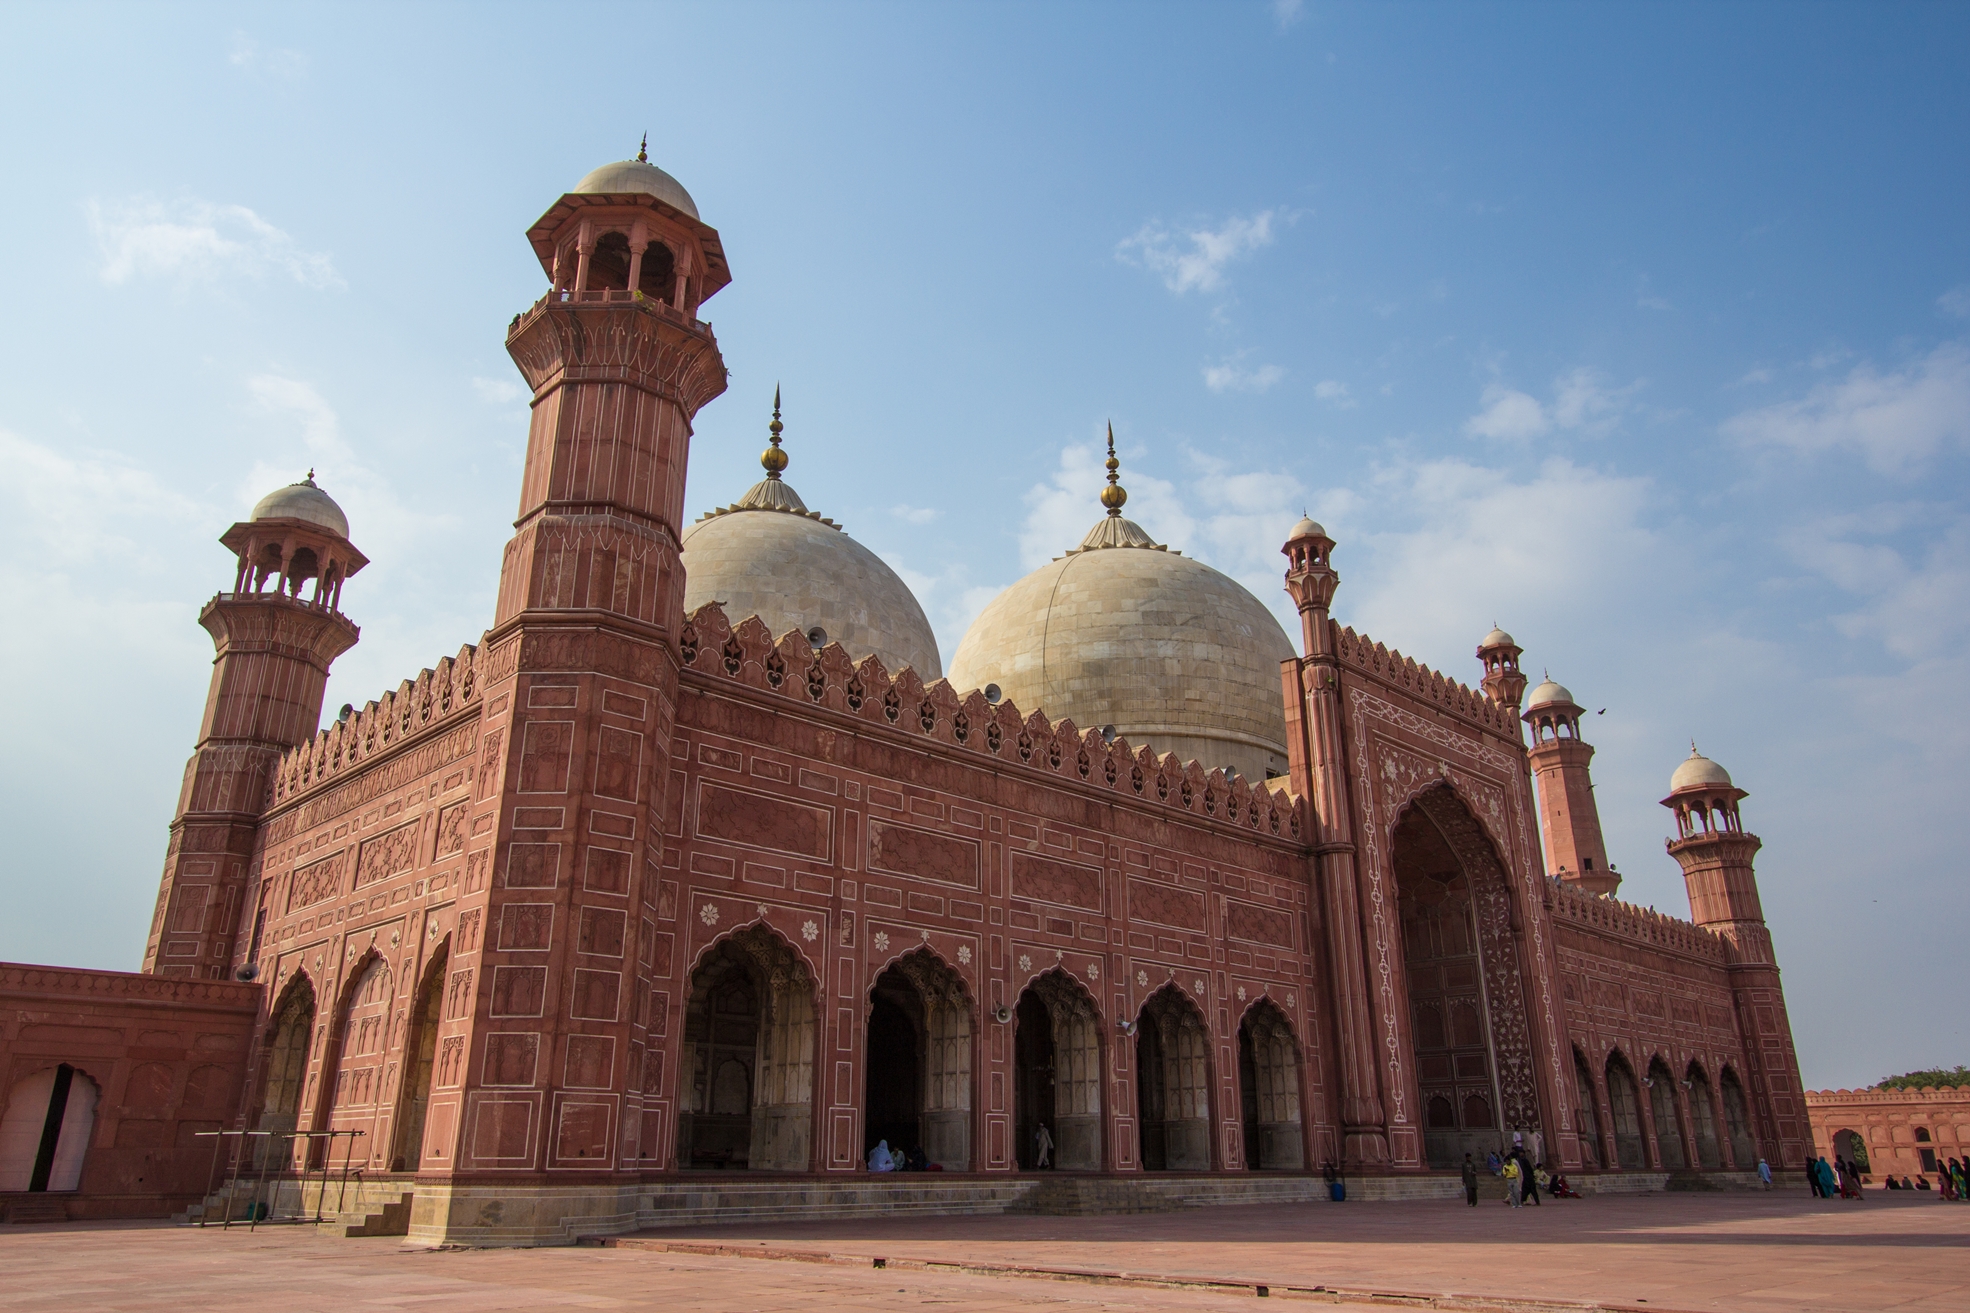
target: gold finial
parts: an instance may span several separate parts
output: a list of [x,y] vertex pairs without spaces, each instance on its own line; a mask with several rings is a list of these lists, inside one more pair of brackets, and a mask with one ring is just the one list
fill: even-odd
[[1127,498],[1126,490],[1119,485],[1118,476],[1120,463],[1115,453],[1114,437],[1111,420],[1107,428],[1107,486],[1101,491],[1100,499],[1110,517],[1119,517]]
[[306,482],[312,485],[315,477],[315,470],[312,466],[307,473]]
[[782,471],[788,466],[789,459],[780,446],[782,431],[780,386],[776,384],[772,419],[769,425],[770,445],[761,455],[761,464],[765,469],[769,480],[780,480]]
[[636,158],[637,162],[647,163],[647,131],[643,134],[638,153]]

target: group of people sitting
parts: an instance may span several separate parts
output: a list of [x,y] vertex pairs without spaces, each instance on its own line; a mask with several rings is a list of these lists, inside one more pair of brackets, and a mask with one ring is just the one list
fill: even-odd
[[[1970,1202],[1970,1157],[1962,1160],[1953,1157],[1938,1165],[1936,1189],[1942,1201]],[[1933,1189],[1926,1174],[1912,1178],[1905,1174],[1898,1181],[1894,1175],[1888,1174],[1885,1179],[1886,1188],[1893,1190],[1920,1190],[1927,1191]]]
[[[1549,1172],[1544,1161],[1534,1163],[1521,1144],[1515,1146],[1503,1157],[1494,1151],[1487,1154],[1485,1169],[1492,1175],[1504,1179],[1508,1190],[1507,1203],[1513,1207],[1538,1204],[1542,1193],[1554,1198],[1580,1198],[1579,1193],[1562,1174]],[[1478,1170],[1473,1154],[1467,1152],[1462,1172],[1468,1205],[1475,1206],[1477,1202]]]
[[867,1160],[868,1170],[874,1172],[943,1171],[942,1165],[928,1160],[925,1150],[920,1146],[891,1150],[886,1139],[880,1141],[870,1152]]

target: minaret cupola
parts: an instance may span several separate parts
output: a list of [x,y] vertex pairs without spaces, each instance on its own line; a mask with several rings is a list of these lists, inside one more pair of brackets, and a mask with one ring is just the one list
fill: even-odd
[[1495,625],[1479,644],[1476,655],[1484,666],[1485,672],[1480,687],[1493,701],[1515,713],[1519,710],[1527,682],[1518,665],[1522,650],[1508,633]]

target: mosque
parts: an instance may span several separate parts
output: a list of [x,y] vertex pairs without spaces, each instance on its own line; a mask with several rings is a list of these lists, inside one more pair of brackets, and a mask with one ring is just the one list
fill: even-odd
[[[758,483],[692,522],[683,501],[693,416],[727,386],[705,305],[731,278],[723,245],[682,185],[640,155],[590,172],[527,230],[549,287],[510,324],[506,343],[534,398],[516,530],[505,548],[492,626],[475,642],[320,729],[330,664],[360,637],[343,597],[367,563],[344,513],[312,477],[270,494],[221,536],[236,575],[200,612],[217,652],[200,736],[186,770],[141,974],[0,964],[0,1204],[16,1215],[119,1216],[182,1210],[227,1181],[344,1179],[419,1244],[545,1244],[690,1218],[949,1211],[1108,1205],[1322,1197],[1331,1170],[1360,1198],[1455,1193],[1462,1158],[1519,1142],[1588,1190],[1642,1189],[1803,1165],[1810,1140],[1797,1063],[1735,783],[1694,752],[1669,781],[1670,852],[1687,874],[1690,920],[1622,903],[1600,829],[1578,701],[1550,679],[1527,692],[1514,638],[1495,628],[1478,642],[1475,690],[1334,620],[1337,542],[1304,518],[1281,547],[1297,636],[1238,583],[1133,524],[1112,446],[1085,536],[987,605],[946,664],[919,602],[886,564],[794,491],[777,396]],[[928,1171],[872,1174],[879,1146]]]

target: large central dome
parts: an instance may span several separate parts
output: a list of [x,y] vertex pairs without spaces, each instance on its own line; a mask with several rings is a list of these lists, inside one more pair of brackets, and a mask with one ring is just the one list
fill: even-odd
[[907,664],[928,684],[941,676],[941,662],[933,632],[918,602],[905,583],[877,556],[828,519],[808,510],[798,494],[780,477],[789,460],[780,446],[782,428],[776,391],[770,446],[761,458],[768,475],[732,505],[709,513],[687,529],[682,538],[686,613],[717,601],[733,623],[756,613],[776,639],[792,628],[804,632],[819,646],[835,640],[857,661],[873,653],[893,675]]
[[1261,780],[1287,771],[1286,734],[1280,663],[1296,655],[1278,621],[1247,589],[1210,567],[1167,549],[1119,513],[1126,496],[1115,479],[1111,436],[1110,484],[1102,495],[1109,512],[1085,537],[1080,547],[1018,581],[987,606],[964,636],[947,678],[960,692],[995,684],[1025,712],[1042,709],[1051,718],[1069,717],[1080,728],[1111,726],[1132,744]]

